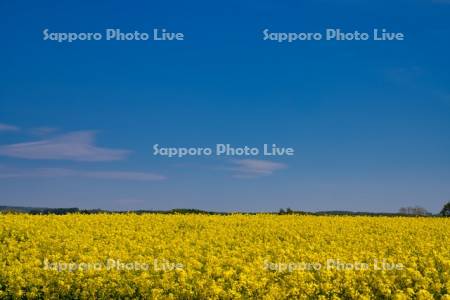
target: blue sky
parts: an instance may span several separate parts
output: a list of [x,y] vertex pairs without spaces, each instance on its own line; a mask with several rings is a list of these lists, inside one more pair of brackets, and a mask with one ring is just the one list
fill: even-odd
[[[118,209],[167,209],[183,207],[223,211],[272,211],[284,207],[303,210],[397,211],[400,206],[420,205],[436,213],[450,197],[450,17],[450,1],[338,1],[266,1],[195,2],[177,1],[151,2],[93,1],[3,1],[0,5],[2,46],[0,52],[0,205],[13,205]],[[265,27],[275,32],[322,31],[326,28],[340,28],[345,31],[370,31],[375,27],[406,34],[405,42],[355,42],[317,41],[282,44],[262,40],[262,31]],[[260,146],[265,143],[295,148],[295,157],[187,157],[178,159],[151,155],[154,144],[176,147],[212,146],[217,143],[228,143],[238,146]],[[98,41],[66,43],[43,41],[41,32],[46,28],[54,32],[101,32],[106,28],[145,31],[161,28],[185,33],[185,42]]]

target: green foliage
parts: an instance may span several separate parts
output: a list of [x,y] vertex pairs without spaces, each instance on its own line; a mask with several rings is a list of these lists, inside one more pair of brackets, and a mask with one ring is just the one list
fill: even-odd
[[447,202],[442,209],[440,213],[441,215],[446,217],[450,217],[450,202]]

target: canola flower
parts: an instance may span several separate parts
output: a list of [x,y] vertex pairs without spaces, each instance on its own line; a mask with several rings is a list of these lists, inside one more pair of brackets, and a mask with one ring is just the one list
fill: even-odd
[[0,218],[0,299],[248,299],[450,299],[450,219],[436,218],[372,217],[270,215],[217,215],[109,214],[86,215],[74,214],[61,216],[49,215],[42,216],[2,214]]

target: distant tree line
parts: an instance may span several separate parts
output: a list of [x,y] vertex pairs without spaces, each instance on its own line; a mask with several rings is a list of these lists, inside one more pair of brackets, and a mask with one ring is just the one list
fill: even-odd
[[[0,206],[0,213],[26,213],[36,215],[46,215],[50,214],[57,215],[62,215],[75,213],[84,214],[91,214],[106,213],[111,214],[115,213],[122,214],[126,213],[147,214],[195,214],[218,215],[228,215],[235,214],[232,212],[217,212],[194,209],[179,208],[170,210],[142,210],[116,211],[96,209],[80,209],[75,207],[71,208],[44,208],[24,207]],[[424,208],[417,206],[413,207],[403,207],[399,209],[398,213],[379,213],[365,212],[343,211],[327,211],[309,212],[297,210],[292,210],[291,208],[281,209],[277,212],[265,212],[268,213],[282,215],[341,215],[364,216],[434,216]],[[450,202],[447,202],[442,209],[439,216],[450,217]],[[238,212],[242,214],[259,214],[255,212]]]
[[431,213],[430,213],[425,209],[422,207],[417,206],[413,207],[401,207],[399,210],[399,214],[406,215],[411,215],[422,216],[431,215]]

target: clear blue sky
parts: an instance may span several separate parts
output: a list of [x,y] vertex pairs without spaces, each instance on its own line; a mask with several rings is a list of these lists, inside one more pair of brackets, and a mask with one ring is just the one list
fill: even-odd
[[[0,2],[1,38],[0,63],[0,205],[68,207],[119,209],[167,209],[183,207],[225,211],[268,211],[286,207],[303,210],[397,211],[400,206],[419,205],[436,213],[450,197],[450,4],[449,0],[399,1],[314,0],[308,1],[138,1],[131,3],[111,1],[5,1]],[[296,156],[275,158],[255,157],[250,161],[220,157],[183,158],[179,159],[152,156],[152,146],[156,143],[169,146],[212,146],[217,143],[254,146],[274,143],[295,148]],[[326,28],[341,28],[345,31],[371,31],[374,27],[405,33],[405,42],[345,42],[323,41],[278,44],[261,40],[264,28],[274,31],[322,31]],[[185,42],[120,42],[102,41],[63,43],[43,41],[41,31],[46,28],[54,32],[102,32],[106,27],[149,32],[156,27],[185,33]]]

